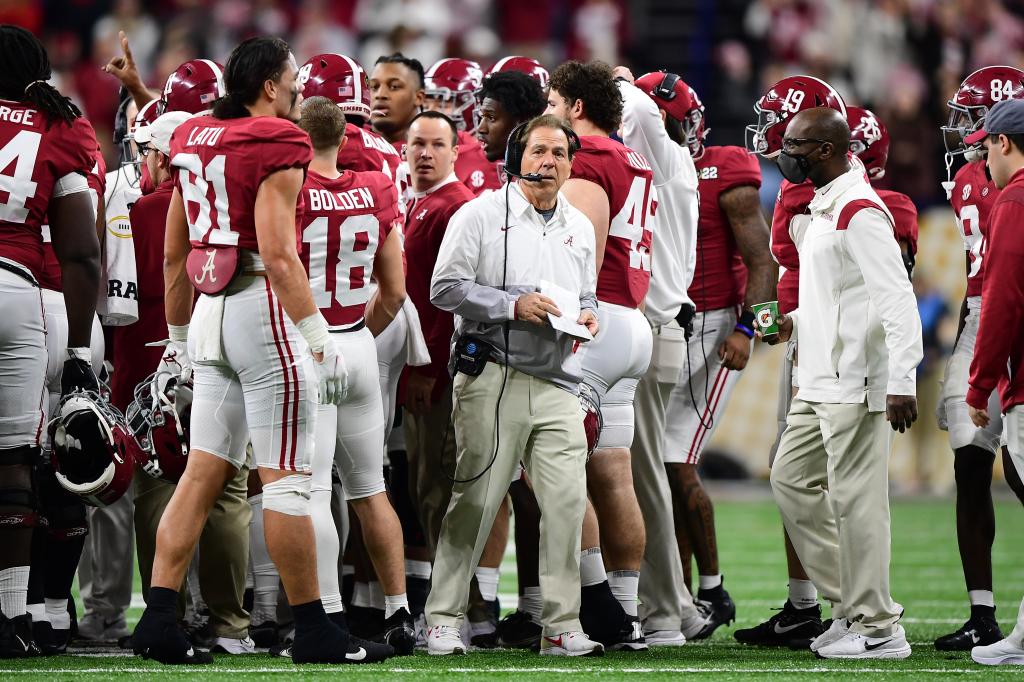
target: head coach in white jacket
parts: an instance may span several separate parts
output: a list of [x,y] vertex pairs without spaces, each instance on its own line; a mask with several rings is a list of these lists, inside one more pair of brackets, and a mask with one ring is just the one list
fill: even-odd
[[456,315],[451,366],[453,373],[453,420],[457,446],[456,484],[441,529],[433,571],[434,580],[426,606],[428,651],[433,655],[465,652],[458,630],[464,618],[470,582],[498,508],[521,457],[525,463],[541,509],[540,584],[544,599],[542,653],[555,655],[601,653],[601,646],[583,636],[578,616],[580,604],[579,546],[585,498],[586,441],[578,392],[583,372],[573,352],[576,338],[553,328],[548,316],[562,316],[553,299],[539,292],[556,285],[580,308],[577,321],[597,333],[595,239],[593,224],[558,191],[568,177],[578,140],[555,116],[540,116],[511,134],[506,166],[520,181],[466,203],[451,219],[440,249],[431,281],[431,303]]
[[914,295],[893,234],[893,219],[862,173],[847,157],[850,134],[844,118],[832,109],[818,108],[801,112],[789,123],[778,163],[785,177],[793,183],[809,179],[817,189],[809,207],[811,219],[801,246],[799,307],[781,320],[779,340],[800,336],[799,391],[792,404],[771,475],[773,492],[798,555],[818,589],[833,605],[833,625],[810,647],[825,658],[905,658],[911,650],[899,621],[903,610],[889,595],[890,527],[887,468],[893,430],[905,431],[917,417],[915,370],[922,357],[921,325]]

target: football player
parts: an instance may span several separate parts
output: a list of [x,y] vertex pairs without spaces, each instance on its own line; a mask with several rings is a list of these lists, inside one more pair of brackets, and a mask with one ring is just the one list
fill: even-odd
[[[193,117],[176,129],[169,153],[175,186],[168,214],[165,248],[165,311],[172,350],[185,375],[195,358],[191,443],[187,466],[160,522],[148,605],[131,639],[135,653],[171,664],[212,662],[210,655],[194,649],[175,622],[177,593],[209,510],[226,485],[245,464],[248,441],[263,484],[264,525],[268,548],[281,575],[297,625],[291,658],[297,662],[366,662],[386,658],[394,649],[356,640],[326,617],[317,586],[314,532],[309,513],[310,470],[316,402],[337,404],[344,396],[347,370],[314,300],[299,255],[295,227],[296,203],[312,152],[307,134],[296,127],[302,86],[297,80],[298,68],[286,42],[264,37],[244,40],[230,54],[224,74],[227,94],[216,102],[212,115]],[[203,292],[192,313],[194,287]]]
[[[984,143],[967,146],[962,138],[982,128],[986,112],[1000,100],[1024,98],[1024,71],[1008,66],[989,66],[977,70],[965,79],[949,102],[949,123],[942,128],[947,150],[947,163],[950,167],[956,157],[963,156],[967,162],[957,172],[947,191],[965,247],[967,290],[961,309],[956,342],[946,366],[937,413],[940,428],[947,430],[953,451],[957,496],[956,509],[958,545],[970,604],[970,617],[960,629],[935,640],[935,647],[940,650],[969,650],[973,647],[990,645],[1003,638],[994,614],[995,608],[992,573],[992,545],[996,534],[991,492],[992,469],[1003,429],[998,390],[990,395],[988,414],[992,417],[986,427],[976,427],[970,418],[966,401],[970,366],[978,331],[990,214],[1000,192],[986,168]],[[1004,467],[1009,479],[1015,473],[1013,465]],[[1004,448],[1004,463],[1010,464]]]
[[425,77],[422,65],[418,60],[406,57],[400,53],[378,57],[369,78],[371,102],[370,122],[374,131],[391,143],[403,158],[408,128],[413,118],[423,107],[425,98],[424,88]]
[[[384,411],[376,365],[376,349],[373,340],[397,315],[406,297],[397,192],[391,179],[379,171],[357,172],[337,170],[338,147],[347,143],[345,117],[334,102],[322,96],[305,100],[299,126],[309,133],[315,152],[302,191],[305,207],[302,221],[303,259],[315,300],[350,367],[347,395],[338,406],[323,405],[318,413],[311,502],[317,545],[318,577],[325,611],[344,626],[338,574],[339,537],[331,513],[331,470],[337,462],[346,498],[359,518],[362,535],[384,592],[385,618],[381,641],[391,644],[400,655],[411,655],[415,642],[412,619],[406,594],[400,523],[386,493],[383,472],[384,438]],[[379,285],[371,298],[370,275]]]
[[96,213],[86,177],[94,169],[97,144],[93,130],[76,106],[46,81],[52,76],[49,58],[41,42],[25,29],[4,24],[0,28],[0,56],[5,67],[0,72],[0,98],[6,100],[0,120],[0,152],[7,191],[0,209],[0,311],[4,321],[0,334],[0,508],[0,543],[4,548],[0,562],[0,658],[28,656],[35,652],[26,604],[32,534],[40,519],[30,471],[40,458],[40,436],[45,426],[43,404],[47,362],[42,299],[38,283],[43,268],[42,225],[48,216],[53,248],[61,269],[67,314],[67,351],[61,361],[61,396],[76,390],[98,391],[97,381],[92,368],[90,347],[99,279],[99,246],[96,234]]
[[503,162],[510,133],[516,126],[542,114],[546,105],[543,91],[537,80],[517,71],[497,71],[485,77],[476,95],[478,99],[478,122],[475,133],[489,162]]
[[[601,306],[603,334],[580,348],[579,355],[586,381],[600,396],[603,427],[597,449],[587,466],[587,486],[594,509],[589,508],[584,524],[581,570],[584,597],[580,615],[585,632],[613,648],[646,648],[637,612],[637,591],[645,538],[643,520],[634,492],[629,451],[634,432],[633,397],[639,378],[647,371],[652,351],[652,331],[639,307],[648,293],[651,264],[651,243],[655,225],[655,192],[651,167],[642,155],[609,138],[622,122],[622,102],[609,66],[599,62],[584,64],[572,61],[560,65],[551,76],[546,112],[564,119],[580,137],[581,147],[573,159],[572,174],[562,189],[568,200],[590,218],[596,230],[598,282],[596,294]],[[609,586],[626,617],[616,624],[614,602],[596,606]],[[589,621],[594,613],[600,614],[592,626]]]

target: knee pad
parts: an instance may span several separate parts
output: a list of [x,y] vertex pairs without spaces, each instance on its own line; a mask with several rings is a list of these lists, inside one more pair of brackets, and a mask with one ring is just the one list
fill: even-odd
[[293,474],[277,480],[263,486],[263,509],[294,516],[310,516],[309,502],[311,486],[311,475]]
[[53,470],[48,461],[41,460],[35,470],[34,484],[38,495],[40,512],[47,528],[49,536],[54,540],[65,541],[88,535],[88,521],[86,505],[81,498],[63,488],[57,480]]
[[634,410],[632,404],[603,402],[601,408],[603,424],[597,447],[601,449],[608,448],[630,448],[633,442],[634,430]]
[[32,528],[45,525],[45,519],[40,516],[34,468],[41,459],[39,447],[27,447],[0,449],[0,528]]

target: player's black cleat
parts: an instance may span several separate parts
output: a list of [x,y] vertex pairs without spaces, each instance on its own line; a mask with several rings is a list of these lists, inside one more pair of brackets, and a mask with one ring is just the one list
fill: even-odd
[[349,632],[363,638],[371,638],[384,629],[384,610],[368,607],[352,606],[346,607],[348,627]]
[[937,650],[944,651],[969,651],[976,646],[987,646],[1003,639],[1004,637],[994,616],[972,616],[958,631],[942,636],[935,640],[934,645]]
[[274,621],[269,621],[256,625],[252,625],[249,630],[249,634],[257,647],[264,648],[268,648],[278,644],[280,640],[278,630],[278,624]]
[[497,642],[500,647],[510,648],[539,649],[543,630],[541,626],[533,622],[529,615],[525,611],[517,610],[499,621],[497,625]]
[[33,638],[31,617],[27,614],[8,619],[0,612],[0,659],[11,658],[21,658],[38,656],[40,652]]
[[641,651],[649,648],[645,640],[639,617],[627,615],[621,631],[617,639],[613,641],[605,642],[606,650],[611,651]]
[[699,632],[689,639],[697,640],[709,638],[719,626],[730,624],[735,621],[736,607],[729,594],[724,588],[724,582],[717,587],[707,590],[701,589],[694,600],[695,606],[709,617],[707,625]]
[[55,630],[49,621],[41,621],[37,622],[33,621],[32,626],[33,638],[39,650],[40,654],[46,656],[65,654],[70,637],[70,629]]
[[412,655],[414,651],[416,642],[415,630],[413,617],[407,609],[403,608],[397,611],[384,621],[384,627],[381,633],[372,639],[376,642],[389,645],[394,649],[395,655],[402,656]]
[[[297,637],[290,647],[291,658],[294,663],[359,664],[381,662],[396,654],[391,645],[366,641],[346,633],[332,624],[331,629],[321,628],[314,636]],[[282,655],[286,649],[276,655]]]
[[809,648],[811,641],[824,632],[824,626],[822,622],[820,605],[798,610],[788,599],[782,608],[768,620],[752,628],[735,630],[734,637],[740,643],[750,645],[787,647],[797,649]]
[[154,613],[147,608],[132,635],[131,646],[136,655],[170,665],[188,665],[213,663],[213,657],[208,653],[195,648],[174,619]]

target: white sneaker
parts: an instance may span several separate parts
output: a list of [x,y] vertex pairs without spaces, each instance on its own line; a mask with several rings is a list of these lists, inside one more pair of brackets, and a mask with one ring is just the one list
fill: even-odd
[[653,630],[655,631],[645,632],[646,643],[652,647],[679,647],[686,644],[686,638],[680,630]]
[[217,637],[211,649],[211,653],[225,653],[233,655],[250,654],[256,653],[256,648],[255,643],[248,635],[244,639],[240,639],[221,637]]
[[425,614],[422,613],[415,617],[414,628],[416,639],[416,648],[421,649],[425,649],[427,646],[426,634],[427,630]]
[[569,656],[573,657],[584,656],[602,656],[604,652],[604,647],[601,643],[590,640],[585,633],[578,631],[574,632],[565,632],[553,637],[546,636],[542,637],[540,654],[550,656]]
[[1024,665],[1024,639],[1011,632],[1011,635],[999,641],[987,646],[977,646],[972,649],[971,656],[975,662],[985,665]]
[[911,656],[911,647],[906,639],[904,627],[897,625],[892,635],[884,637],[871,637],[851,631],[849,631],[840,639],[816,650],[817,657],[832,659],[903,659]]
[[461,655],[466,653],[467,649],[461,637],[459,628],[453,626],[440,625],[429,627],[426,635],[428,652],[431,655]]
[[843,618],[833,619],[831,627],[812,641],[810,645],[810,650],[816,652],[821,648],[837,641],[847,634],[849,628],[849,624],[847,620]]

